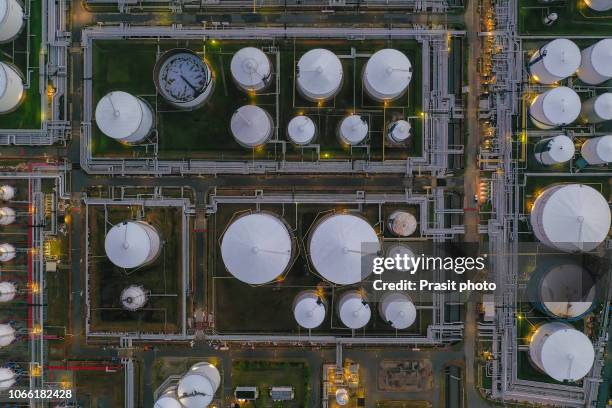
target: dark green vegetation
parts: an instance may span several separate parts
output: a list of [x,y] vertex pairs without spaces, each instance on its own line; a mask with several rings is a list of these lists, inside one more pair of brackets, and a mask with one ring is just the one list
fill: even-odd
[[[234,141],[229,129],[230,119],[236,109],[244,104],[257,104],[271,114],[278,129],[278,140],[286,140],[285,127],[289,120],[300,112],[312,117],[318,128],[317,142],[321,145],[320,158],[314,149],[302,149],[288,145],[284,158],[294,161],[316,161],[320,159],[369,159],[373,160],[398,159],[421,155],[421,56],[420,45],[415,41],[282,40],[266,41],[227,40],[202,42],[168,41],[96,41],[93,46],[93,88],[94,104],[109,91],[122,90],[142,97],[159,110],[156,120],[159,137],[159,159],[197,158],[219,160],[280,160],[283,156],[281,143],[271,143],[256,149],[246,149]],[[153,70],[157,53],[181,46],[204,54],[215,75],[215,89],[212,97],[204,107],[191,111],[178,111],[166,103],[157,95],[153,79]],[[413,76],[406,95],[384,107],[382,103],[373,102],[364,94],[361,84],[361,73],[367,57],[350,57],[352,48],[359,54],[369,54],[386,47],[395,47],[404,52],[412,62]],[[294,68],[302,53],[317,47],[330,49],[340,56],[344,67],[344,82],[340,94],[333,100],[319,106],[300,97],[294,86]],[[260,47],[266,51],[280,80],[276,83],[276,77],[263,93],[250,95],[238,89],[233,82],[229,67],[233,53],[247,45]],[[341,146],[336,137],[336,129],[340,120],[349,113],[357,110],[364,111],[370,126],[370,149],[353,147],[352,151]],[[105,136],[93,125],[93,156],[150,157],[154,154],[151,146],[132,147],[123,145]],[[412,117],[413,135],[409,148],[392,148],[384,145],[384,126],[391,118]],[[278,124],[277,121],[277,93],[278,97]]]
[[[612,10],[605,12],[597,12],[591,9],[581,0],[554,1],[547,4],[543,4],[537,0],[519,0],[519,19],[518,23],[520,33],[524,35],[553,35],[557,34],[570,35],[574,34],[579,35],[595,35],[608,36],[612,31]],[[544,25],[542,21],[543,17],[555,11],[559,17],[556,23],[551,26]]]

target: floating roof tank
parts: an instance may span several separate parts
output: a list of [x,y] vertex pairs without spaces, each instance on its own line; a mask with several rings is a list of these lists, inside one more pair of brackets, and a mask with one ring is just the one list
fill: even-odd
[[394,269],[401,272],[403,271],[408,272],[414,268],[414,262],[411,260],[415,258],[415,255],[411,248],[406,245],[401,243],[398,243],[393,245],[389,246],[386,252],[388,258],[396,259],[397,255],[403,260],[405,256],[408,259],[405,265],[403,261]]
[[15,212],[12,208],[8,207],[1,207],[0,210],[0,226],[4,226],[9,225],[15,222],[16,218],[16,216]]
[[544,165],[550,165],[564,163],[570,160],[574,156],[575,150],[574,142],[567,135],[560,135],[549,138],[544,138],[535,145],[534,150],[534,158],[540,163]]
[[529,346],[529,355],[533,364],[547,375],[558,381],[576,381],[582,379],[590,371],[594,361],[594,348],[588,337],[568,324],[560,322],[550,322],[540,326],[531,338]]
[[[611,37],[606,39],[603,39],[592,45],[582,51],[581,65],[577,73],[580,80],[585,83],[593,85],[601,84],[612,77],[612,41]],[[612,0],[608,2],[612,5]]]
[[0,62],[0,114],[7,113],[15,110],[21,101],[24,91],[23,81],[15,68],[7,63]]
[[359,216],[348,214],[333,214],[321,218],[314,227],[309,237],[309,256],[315,270],[325,279],[335,284],[344,285],[357,283],[370,274],[372,270],[368,260],[379,252],[381,248],[377,234],[368,221]]
[[612,120],[612,93],[608,92],[589,99],[582,104],[581,114],[581,118],[588,123],[600,123],[606,121]]
[[153,408],[183,408],[183,407],[177,398],[176,387],[169,387],[156,401]]
[[8,390],[15,384],[17,380],[17,376],[15,372],[11,368],[5,367],[0,367],[0,391]]
[[143,141],[151,132],[153,128],[153,112],[150,106],[141,99],[128,93],[120,91],[114,91],[103,96],[97,104],[95,114],[96,123],[99,129],[107,136],[120,142],[136,144]]
[[247,92],[255,92],[260,91],[268,86],[272,77],[272,66],[268,57],[262,50],[254,47],[245,47],[235,53],[231,61],[230,67],[232,76],[238,87]]
[[0,303],[5,303],[11,301],[16,297],[17,291],[15,284],[11,282],[6,281],[2,281],[1,283],[0,281]]
[[214,89],[214,79],[212,70],[206,61],[190,50],[184,49],[174,49],[163,54],[156,63],[154,70],[155,83],[158,91],[167,102],[180,109],[192,110],[201,106],[207,101],[212,94]]
[[122,306],[125,310],[134,311],[141,309],[146,303],[148,299],[147,293],[142,286],[138,285],[132,285],[125,288],[122,292],[120,297]]
[[223,235],[221,242],[221,252],[223,261],[228,272],[241,281],[250,284],[257,285],[271,282],[286,272],[293,255],[293,237],[287,225],[278,217],[269,213],[260,212],[240,216],[231,223]]
[[343,324],[349,328],[354,329],[358,329],[367,325],[371,317],[371,310],[369,305],[360,292],[356,291],[349,291],[342,295],[338,303],[338,314]]
[[264,144],[269,141],[273,134],[274,123],[272,118],[268,112],[258,106],[252,105],[246,105],[237,109],[232,116],[230,126],[232,134],[236,141],[241,145],[248,148],[253,148]]
[[612,134],[599,137],[591,138],[582,144],[581,150],[581,154],[588,164],[593,165],[607,164],[612,162]]
[[298,115],[291,119],[288,124],[287,131],[288,137],[291,142],[297,145],[306,145],[311,143],[314,139],[316,135],[316,128],[314,123],[310,117],[303,115]]
[[551,84],[566,78],[574,74],[579,68],[581,61],[581,52],[577,45],[571,40],[560,38],[549,42],[536,51],[532,56],[528,65],[532,78],[539,83],[547,84]]
[[343,144],[352,145],[357,145],[363,142],[368,135],[369,126],[366,120],[361,115],[351,114],[341,120],[338,130],[338,135],[339,139]]
[[350,400],[348,391],[344,388],[338,388],[335,393],[335,395],[336,403],[340,406],[344,406],[348,404],[349,400]]
[[0,201],[9,201],[13,199],[15,195],[15,188],[9,185],[4,185],[0,187]]
[[417,315],[415,306],[409,296],[399,292],[387,292],[382,298],[379,304],[379,312],[382,319],[396,329],[401,330],[408,328],[415,322]]
[[0,324],[0,348],[5,347],[11,344],[15,339],[16,338],[15,333],[15,329],[9,324]]
[[556,87],[538,95],[532,102],[530,108],[529,115],[532,122],[535,126],[541,129],[551,129],[560,126],[570,124],[576,120],[580,113],[581,105],[580,98],[574,90],[566,87]]
[[309,290],[301,292],[297,295],[293,303],[293,311],[296,322],[302,327],[308,329],[313,329],[319,327],[324,321],[326,313],[326,305],[324,301],[315,291]]
[[379,102],[390,101],[399,98],[407,89],[412,76],[412,68],[411,63],[407,56],[401,52],[395,49],[383,49],[373,54],[367,62],[363,71],[363,80],[364,88],[368,95]]
[[143,221],[125,221],[112,227],[108,232],[105,239],[105,248],[106,254],[113,264],[122,268],[135,268],[153,262],[157,257],[161,250],[161,240],[158,231],[151,225]]
[[387,137],[390,142],[394,144],[402,144],[408,141],[411,135],[411,127],[410,123],[406,120],[397,120],[388,124],[387,129]]
[[593,10],[596,11],[600,12],[605,11],[612,9],[612,0],[584,0],[587,6]]
[[589,251],[597,247],[607,236],[610,229],[611,217],[607,200],[596,190],[589,186],[581,184],[558,184],[547,188],[535,201],[530,218],[533,231],[538,240],[548,246],[567,252],[576,252]]
[[308,50],[299,60],[297,66],[297,90],[307,99],[316,102],[330,99],[336,96],[341,88],[343,80],[343,69],[340,59],[332,52],[326,49],[318,49]]
[[417,227],[417,221],[414,215],[406,211],[396,210],[389,217],[387,225],[390,231],[396,236],[403,237],[407,237],[411,235],[416,231]]
[[219,372],[216,367],[206,362],[194,364],[185,375],[179,381],[176,392],[179,400],[184,408],[204,408],[209,406],[213,399],[221,380]]
[[0,0],[0,43],[11,41],[21,32],[25,22],[23,8],[16,0]]
[[4,244],[0,244],[0,262],[6,262],[10,261],[16,257],[16,250],[14,246],[8,243],[2,243]]

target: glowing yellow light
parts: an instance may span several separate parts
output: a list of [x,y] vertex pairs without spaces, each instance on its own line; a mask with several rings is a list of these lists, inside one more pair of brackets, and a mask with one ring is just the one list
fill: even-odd
[[31,292],[35,294],[39,293],[40,289],[40,287],[38,283],[36,282],[32,282],[30,285]]
[[214,39],[213,39],[210,41],[212,45],[216,45],[217,43],[218,42]]
[[30,375],[33,377],[40,377],[42,374],[42,369],[40,365],[36,364],[34,364],[33,366],[32,364],[30,371]]
[[36,335],[40,335],[42,332],[42,327],[38,324],[34,324],[31,330],[31,334]]

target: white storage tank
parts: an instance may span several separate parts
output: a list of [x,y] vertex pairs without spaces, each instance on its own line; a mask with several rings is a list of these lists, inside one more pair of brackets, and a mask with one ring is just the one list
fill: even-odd
[[379,312],[382,319],[396,329],[401,330],[408,328],[415,322],[417,317],[416,308],[409,296],[399,292],[387,292],[381,299],[379,305]]
[[570,124],[576,120],[580,114],[581,104],[580,98],[574,90],[566,87],[557,87],[540,94],[532,101],[529,112],[530,119],[535,126],[541,129],[549,129]]
[[8,243],[2,243],[4,244],[0,244],[0,262],[7,262],[13,260],[16,256],[16,250],[14,246]]
[[338,388],[335,393],[335,397],[336,403],[340,406],[344,406],[348,404],[350,400],[349,394],[347,390],[344,388]]
[[17,379],[17,375],[11,368],[7,367],[0,367],[0,391],[4,391],[9,389],[16,383]]
[[553,165],[567,162],[574,156],[575,150],[574,142],[566,135],[562,134],[549,138],[545,138],[536,143],[534,150],[534,157],[540,164],[547,165]]
[[0,226],[4,226],[9,225],[15,222],[16,218],[16,216],[15,212],[12,208],[8,207],[1,207],[0,210]]
[[[400,272],[407,272],[411,271],[414,267],[414,261],[415,255],[412,249],[408,246],[402,243],[398,243],[392,245],[387,248],[386,254],[388,258],[397,259],[398,255],[401,261],[394,269]],[[406,259],[406,262],[403,261]]]
[[353,145],[357,145],[363,142],[367,138],[369,127],[367,122],[361,115],[351,114],[342,119],[338,128],[338,137],[341,143],[352,146]]
[[415,216],[409,212],[400,210],[396,210],[390,215],[388,220],[387,225],[391,233],[396,236],[401,237],[407,237],[415,233],[417,226],[417,221]]
[[359,282],[372,272],[371,259],[380,251],[381,247],[377,234],[368,221],[358,215],[344,214],[331,214],[320,219],[313,228],[310,234],[308,244],[310,261],[317,272],[326,280],[339,285],[347,285]]
[[581,155],[588,164],[593,165],[598,165],[612,163],[612,135],[606,135],[600,137],[590,138],[582,144],[581,151]]
[[221,254],[226,269],[235,277],[245,283],[256,285],[264,284],[274,280],[285,273],[290,265],[293,254],[293,237],[286,223],[278,217],[270,213],[261,212],[243,215],[233,220],[224,233],[221,242]]
[[[590,46],[582,51],[581,65],[577,73],[579,78],[581,81],[591,85],[598,85],[612,78],[612,38],[607,38],[601,40]],[[612,5],[612,0],[608,0]]]
[[539,241],[550,247],[567,252],[580,252],[593,250],[606,238],[610,229],[611,217],[608,202],[598,191],[589,186],[581,184],[558,184],[549,187],[535,200],[530,217],[531,224],[535,235]]
[[319,327],[324,321],[326,313],[326,305],[323,299],[318,295],[316,291],[309,290],[301,292],[297,295],[293,303],[293,311],[296,322],[302,327],[306,329],[313,329]]
[[249,148],[253,148],[264,144],[269,141],[273,134],[274,123],[272,118],[268,112],[258,106],[252,105],[245,105],[236,110],[231,119],[230,127],[233,136],[238,143],[243,146]]
[[411,63],[407,56],[401,52],[395,49],[383,49],[373,54],[366,63],[363,73],[363,83],[366,93],[373,99],[381,102],[394,100],[398,98],[406,92],[412,76],[412,68]]
[[344,325],[351,329],[359,329],[367,325],[371,317],[371,310],[369,305],[363,295],[358,291],[350,291],[343,294],[338,301],[338,314],[341,321]]
[[612,9],[612,0],[584,0],[587,6],[593,10],[599,12],[607,11],[611,9]]
[[172,105],[180,109],[191,110],[198,108],[205,104],[214,91],[214,77],[212,69],[206,61],[190,50],[184,49],[174,49],[163,54],[156,63],[154,70],[155,83],[158,91],[165,100]]
[[257,92],[266,88],[269,84],[272,77],[272,66],[269,59],[265,53],[258,48],[252,47],[245,47],[235,53],[231,61],[230,68],[232,76],[238,87],[243,90],[249,92]]
[[139,285],[130,285],[123,290],[120,297],[122,306],[125,309],[129,311],[135,311],[141,309],[146,303],[148,299],[147,293],[143,287]]
[[297,77],[296,81],[298,90],[302,96],[311,101],[317,102],[331,99],[337,95],[341,88],[343,80],[343,68],[340,59],[332,52],[326,49],[317,48],[306,52],[299,60],[297,66]]
[[409,139],[411,135],[411,127],[410,123],[406,120],[397,120],[388,124],[387,129],[387,139],[393,144],[405,144]]
[[158,231],[151,225],[143,221],[126,221],[112,227],[108,232],[105,239],[105,248],[106,254],[112,263],[121,268],[135,268],[145,265],[154,261],[161,251],[161,240]]
[[316,127],[312,119],[304,115],[298,115],[291,119],[288,124],[287,131],[288,137],[291,142],[299,146],[307,145],[313,142],[316,135]]
[[0,43],[11,41],[20,33],[24,26],[25,22],[23,9],[20,3],[15,0],[0,0]]
[[23,81],[16,69],[12,66],[6,63],[0,62],[0,114],[11,112],[17,108],[22,99],[24,91]]
[[612,93],[607,92],[591,98],[584,102],[581,109],[581,119],[586,122],[594,124],[612,120]]
[[0,348],[5,347],[11,344],[16,338],[15,333],[16,333],[14,328],[9,324],[0,324]]
[[0,201],[9,201],[13,199],[15,195],[15,188],[9,185],[2,185],[0,188]]
[[536,51],[532,56],[528,65],[532,78],[539,83],[547,84],[551,84],[566,78],[574,74],[579,68],[581,61],[581,52],[577,45],[571,40],[560,38],[549,42]]
[[577,381],[586,376],[591,369],[595,358],[593,344],[586,335],[566,323],[558,322],[552,322],[541,325],[532,336],[529,346],[529,355],[533,364],[543,372],[557,381]]
[[17,294],[17,289],[14,283],[7,281],[4,281],[0,282],[0,303],[4,303],[12,301],[16,296]]
[[171,386],[163,392],[163,393],[156,401],[153,408],[183,408],[177,397],[176,390],[176,386]]
[[179,381],[176,392],[180,403],[185,408],[205,408],[210,405],[219,386],[221,380],[219,372],[216,367],[209,363],[205,362],[194,364],[185,375]]
[[152,132],[154,115],[150,106],[141,99],[126,92],[120,91],[114,91],[103,96],[97,104],[95,114],[96,123],[99,129],[107,136],[120,142],[127,143],[136,144],[143,141]]

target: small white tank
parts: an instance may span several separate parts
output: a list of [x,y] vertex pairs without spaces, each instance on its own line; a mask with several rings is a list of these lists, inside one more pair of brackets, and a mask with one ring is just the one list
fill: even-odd
[[0,348],[8,346],[16,339],[15,333],[16,333],[14,328],[9,324],[0,324]]
[[177,398],[176,387],[172,386],[165,390],[164,392],[156,401],[153,408],[183,408],[183,407]]
[[371,310],[369,305],[360,292],[356,291],[350,291],[343,294],[338,302],[338,314],[342,323],[349,328],[354,329],[359,329],[367,325],[371,317]]
[[532,56],[529,63],[529,69],[533,79],[540,83],[547,84],[551,84],[566,78],[574,74],[580,66],[581,58],[581,52],[577,45],[571,40],[560,38],[549,42],[536,51]]
[[363,83],[366,93],[373,99],[381,102],[394,100],[400,97],[406,92],[412,76],[412,70],[411,63],[407,56],[401,52],[395,49],[383,49],[375,53],[370,57],[363,70]]
[[101,98],[96,107],[95,116],[96,123],[99,129],[107,136],[120,142],[135,144],[143,141],[151,132],[153,128],[153,110],[141,99],[128,93],[120,91],[113,91]]
[[417,227],[417,221],[414,215],[406,211],[396,210],[389,217],[387,225],[390,231],[396,236],[403,237],[407,237],[411,235],[416,231]]
[[8,113],[16,109],[22,100],[24,90],[23,81],[15,68],[7,63],[0,62],[0,114]]
[[581,148],[581,156],[591,165],[598,165],[610,163],[612,162],[612,135],[606,135],[601,137],[591,138],[584,142]]
[[266,88],[269,84],[272,77],[272,66],[269,59],[263,51],[254,47],[245,47],[236,52],[231,61],[230,68],[233,79],[239,88],[248,92],[257,92]]
[[25,22],[23,8],[16,0],[0,0],[0,43],[2,43],[10,41],[17,37],[23,28]]
[[566,323],[554,322],[541,325],[531,338],[529,346],[529,355],[533,364],[547,375],[558,381],[578,381],[587,375],[593,364],[595,355],[593,345],[587,336]]
[[12,301],[16,296],[17,294],[17,289],[14,283],[6,281],[2,281],[1,283],[0,281],[0,303],[4,303]]
[[194,364],[185,375],[179,381],[176,392],[179,400],[184,408],[205,408],[210,405],[219,386],[221,378],[218,370],[212,364],[205,362]]
[[556,87],[538,95],[532,102],[530,108],[529,115],[532,122],[535,126],[541,129],[551,129],[557,127],[571,124],[577,119],[580,113],[581,106],[581,102],[579,97],[575,91],[566,87]]
[[0,391],[8,390],[15,384],[17,380],[17,376],[15,372],[11,368],[5,367],[0,367]]
[[347,405],[350,400],[348,391],[344,388],[338,388],[335,393],[335,396],[336,402],[339,406],[343,406]]
[[258,106],[252,105],[245,105],[236,110],[231,119],[230,127],[233,136],[238,143],[243,146],[248,148],[252,148],[263,145],[269,141],[273,134],[274,123],[272,118],[268,112]]
[[581,81],[591,85],[597,85],[602,83],[611,78],[612,78],[612,38],[607,38],[601,40],[590,46],[582,51],[581,65],[577,73],[579,78]]
[[318,48],[306,52],[299,60],[297,64],[296,82],[298,91],[307,99],[314,102],[323,101],[331,99],[337,95],[341,88],[343,80],[343,68],[340,59],[332,52],[328,50]]
[[0,226],[6,226],[11,224],[15,222],[16,218],[16,216],[15,212],[12,208],[8,207],[1,207],[0,210]]
[[110,261],[117,266],[123,268],[135,268],[153,262],[157,257],[161,251],[161,240],[158,231],[151,225],[143,221],[126,221],[112,227],[108,232],[105,238],[105,252]]
[[122,292],[120,297],[122,306],[125,309],[129,311],[135,311],[141,309],[146,303],[148,299],[147,293],[143,287],[139,285],[132,285],[125,288]]
[[293,305],[293,311],[296,322],[302,327],[306,329],[313,329],[319,327],[324,321],[326,313],[326,305],[323,299],[314,291],[308,290],[309,291],[304,291],[298,294],[295,299]]
[[545,138],[535,144],[534,151],[534,158],[540,163],[544,165],[553,165],[567,162],[574,156],[575,148],[573,141],[567,136],[563,134],[549,138]]
[[409,296],[399,292],[387,292],[382,298],[379,304],[379,312],[382,319],[396,329],[401,330],[408,328],[415,322],[417,317],[416,308]]
[[4,185],[0,187],[0,201],[9,201],[13,199],[15,195],[15,188],[9,185]]
[[608,11],[608,10],[612,9],[612,0],[584,0],[588,7],[595,11],[600,12]]
[[0,262],[8,262],[12,260],[16,257],[16,250],[14,246],[8,243],[2,243],[4,244],[0,244]]
[[316,128],[314,123],[310,117],[302,115],[298,115],[291,119],[288,125],[287,132],[289,140],[293,143],[299,146],[311,144],[314,139],[316,135]]
[[406,120],[398,120],[392,122],[388,124],[387,129],[387,139],[393,144],[402,144],[406,143],[409,139],[411,135],[411,127],[410,123]]
[[589,99],[582,104],[581,115],[581,119],[589,123],[599,123],[612,120],[612,93],[608,92]]
[[[414,261],[415,255],[412,249],[408,246],[402,243],[398,243],[393,245],[389,246],[386,252],[388,258],[397,259],[397,256],[401,260],[399,264],[395,269],[400,272],[409,272],[414,269]],[[406,259],[406,262],[403,260]]]
[[340,123],[338,130],[338,137],[341,142],[346,145],[357,145],[363,142],[367,138],[369,127],[367,121],[361,116],[356,114],[352,114],[345,117]]

